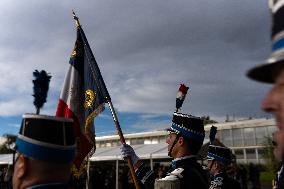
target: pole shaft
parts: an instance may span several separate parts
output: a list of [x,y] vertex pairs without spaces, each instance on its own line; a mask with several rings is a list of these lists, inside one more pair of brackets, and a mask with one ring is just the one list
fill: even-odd
[[119,189],[118,185],[119,187],[118,183],[118,181],[119,171],[118,173],[119,165],[119,161],[117,157],[116,162],[116,189]]
[[[120,138],[121,143],[124,144],[126,143],[118,120],[116,114],[115,109],[114,111],[113,105],[111,101],[108,101],[108,104],[112,114],[113,118],[118,134]],[[135,173],[133,164],[130,157],[128,157],[127,160],[129,168],[131,173],[132,179],[135,185],[135,187],[136,189],[140,189],[140,185],[139,184],[138,179]]]
[[89,170],[90,172],[90,157],[88,153],[87,160],[87,172],[86,185],[86,189],[89,189],[90,173]]

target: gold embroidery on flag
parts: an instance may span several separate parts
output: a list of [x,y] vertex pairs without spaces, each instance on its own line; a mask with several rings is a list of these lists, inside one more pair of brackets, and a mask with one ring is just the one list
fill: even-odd
[[96,96],[96,92],[89,89],[85,91],[85,98],[84,107],[87,109],[93,106],[94,101]]

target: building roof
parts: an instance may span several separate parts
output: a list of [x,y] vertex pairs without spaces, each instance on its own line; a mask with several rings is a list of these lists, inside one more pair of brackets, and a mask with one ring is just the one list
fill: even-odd
[[212,125],[214,125],[219,130],[226,129],[241,128],[245,128],[250,127],[250,128],[254,127],[269,126],[275,126],[276,124],[275,120],[274,119],[270,119],[262,118],[260,119],[252,119],[244,120],[229,122],[221,123],[211,124],[207,124],[205,127],[205,131],[209,131]]
[[[212,125],[216,126],[218,130],[227,129],[253,127],[271,126],[275,126],[276,124],[274,119],[271,119],[261,118],[259,119],[249,119],[245,120],[233,121],[221,123],[209,124],[205,125],[205,131],[209,131]],[[162,136],[167,134],[167,131],[163,130],[161,130],[157,131],[143,132],[138,133],[124,134],[125,139],[138,138],[142,138],[156,136]],[[96,141],[102,141],[119,140],[119,136],[117,135],[107,135],[109,136],[104,136],[96,137]]]

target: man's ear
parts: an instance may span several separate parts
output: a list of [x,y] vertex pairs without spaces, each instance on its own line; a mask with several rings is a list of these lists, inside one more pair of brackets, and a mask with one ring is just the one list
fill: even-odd
[[27,172],[27,162],[28,164],[27,160],[28,162],[27,158],[22,155],[19,155],[18,159],[15,165],[16,166],[14,170],[15,170],[14,176],[15,176],[19,179],[23,178]]
[[184,137],[180,136],[182,137],[179,137],[178,143],[181,145],[183,145],[185,143],[184,139],[185,141]]

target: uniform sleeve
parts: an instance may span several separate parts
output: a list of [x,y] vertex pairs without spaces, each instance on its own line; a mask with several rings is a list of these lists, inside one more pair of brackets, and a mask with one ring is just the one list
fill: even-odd
[[148,167],[146,167],[143,163],[136,172],[136,174],[138,178],[139,181],[140,179],[141,187],[144,189],[154,189],[155,175],[153,171],[154,170],[152,170]]

